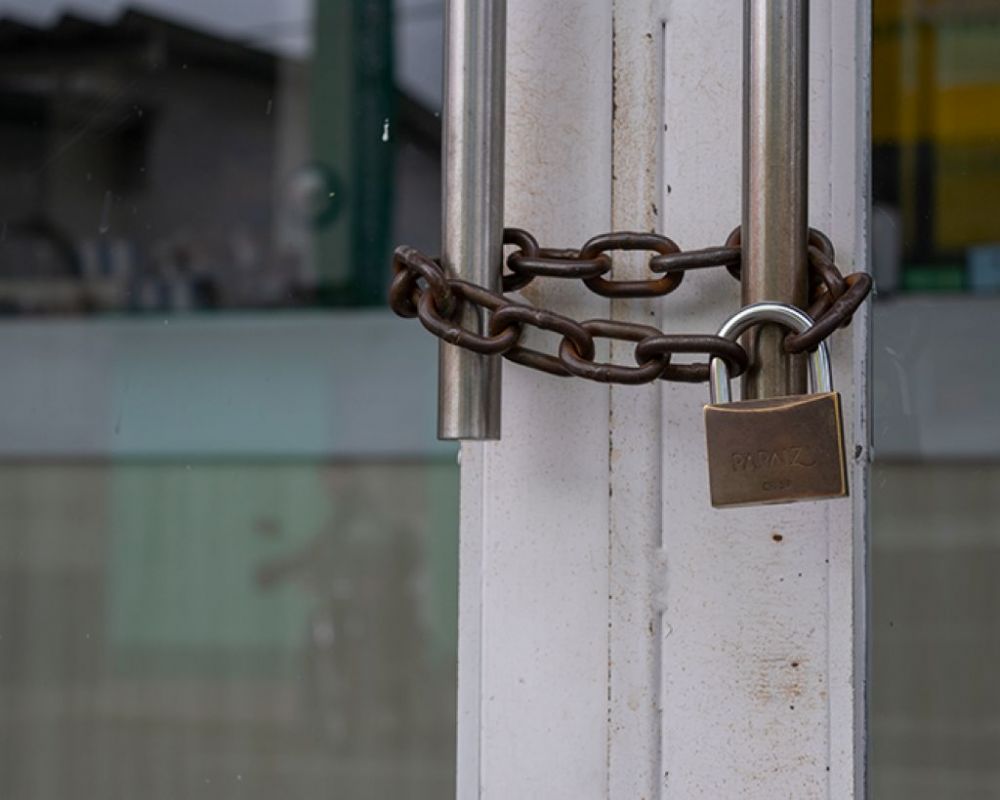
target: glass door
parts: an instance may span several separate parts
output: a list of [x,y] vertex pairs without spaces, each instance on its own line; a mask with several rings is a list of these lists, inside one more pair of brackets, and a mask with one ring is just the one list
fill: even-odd
[[438,250],[441,7],[423,2],[272,0],[159,0],[138,6],[112,0],[73,3],[6,0],[0,7],[0,351],[4,384],[0,435],[0,796],[22,800],[134,798],[441,798],[453,794],[458,485],[454,450],[432,441],[435,382],[420,365],[434,363],[435,345],[383,310],[389,248],[396,240]]
[[1000,695],[995,684],[1000,664],[1000,583],[1000,382],[995,367],[1000,358],[995,331],[1000,308],[1000,2],[902,2],[875,0],[873,127],[874,151],[874,265],[879,293],[874,305],[874,421],[876,458],[872,486],[874,676],[871,690],[874,796],[876,800],[998,797],[1000,791]]

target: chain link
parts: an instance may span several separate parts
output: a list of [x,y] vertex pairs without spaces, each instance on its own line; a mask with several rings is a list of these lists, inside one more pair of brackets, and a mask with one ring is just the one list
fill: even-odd
[[[425,328],[444,341],[486,355],[504,355],[508,360],[560,377],[576,376],[603,383],[642,384],[657,380],[697,383],[709,380],[709,362],[674,364],[673,356],[682,354],[724,358],[734,377],[746,371],[750,360],[741,344],[715,335],[666,334],[651,326],[614,320],[576,321],[552,311],[517,302],[500,293],[448,276],[441,262],[405,245],[395,250],[389,305],[399,317],[418,318]],[[740,228],[732,232],[723,246],[683,252],[670,238],[654,233],[619,232],[595,236],[579,249],[542,248],[528,231],[512,228],[504,231],[504,244],[516,248],[507,258],[502,283],[504,293],[517,292],[539,278],[580,279],[592,292],[607,298],[661,297],[676,291],[688,270],[724,268],[738,281],[741,273]],[[813,229],[809,235],[810,314],[815,324],[805,333],[786,336],[785,351],[798,354],[814,349],[838,328],[846,325],[871,291],[871,277],[861,272],[843,276],[836,265],[833,245],[825,235]],[[647,265],[652,278],[644,280],[614,281],[605,277],[612,271],[612,251],[639,251],[652,253]],[[634,366],[595,362],[597,337],[634,343]],[[561,336],[555,355],[525,347],[521,341],[529,327]]]

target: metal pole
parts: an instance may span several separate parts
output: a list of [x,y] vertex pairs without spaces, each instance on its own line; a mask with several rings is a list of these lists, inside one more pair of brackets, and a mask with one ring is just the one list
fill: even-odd
[[[743,262],[742,299],[744,305],[765,301],[777,301],[805,308],[808,298],[808,108],[809,0],[745,0],[744,161],[744,187],[742,242]],[[787,331],[774,325],[762,326],[749,344],[754,366],[743,380],[744,398],[765,398],[805,392],[805,363],[803,357],[788,358],[781,343]]]
[[[498,291],[501,284],[503,220],[506,0],[447,0],[446,23],[443,164],[444,194],[442,263],[451,275]],[[439,361],[439,439],[493,440],[500,437],[500,357],[481,356],[442,342]],[[484,334],[488,319],[468,308],[463,325]]]

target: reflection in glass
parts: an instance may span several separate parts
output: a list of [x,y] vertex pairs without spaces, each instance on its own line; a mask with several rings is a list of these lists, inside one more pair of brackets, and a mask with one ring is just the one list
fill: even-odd
[[[0,308],[8,314],[113,311],[181,312],[209,309],[382,304],[391,242],[416,230],[428,246],[437,238],[439,139],[434,93],[425,90],[439,75],[394,82],[394,32],[402,47],[433,52],[440,39],[440,8],[425,7],[415,16],[405,3],[397,15],[389,0],[358,0],[309,6],[306,2],[158,2],[136,9],[108,0],[87,14],[58,7],[47,14],[19,0],[0,19]],[[438,67],[436,55],[421,59]]]
[[0,468],[0,514],[7,523],[0,545],[0,796],[15,798],[164,798],[387,797],[440,798],[453,794],[454,658],[456,622],[457,471],[453,464],[214,464],[7,466]]
[[871,687],[874,797],[878,800],[925,800],[1000,797],[1000,706],[995,677],[1000,671],[1000,585],[996,580],[1000,538],[1000,386],[995,366],[1000,356],[994,331],[1000,312],[1000,4],[992,0],[875,0],[873,99],[874,263],[879,294],[873,307],[875,463],[871,499],[873,518],[873,681]]
[[453,795],[457,605],[457,469],[452,452],[413,433],[431,429],[432,377],[420,384],[407,365],[431,362],[430,347],[382,311],[392,241],[439,249],[441,3],[378,0],[151,0],[133,5],[119,0],[7,0],[0,8],[0,316],[0,351],[6,392],[0,430],[0,798],[15,800],[322,798],[435,800]]
[[990,0],[903,2],[896,0],[875,0],[873,109],[875,231],[875,264],[880,291],[967,291],[984,293],[1000,291],[1000,221],[995,211],[1000,205],[1000,19],[1000,5]]

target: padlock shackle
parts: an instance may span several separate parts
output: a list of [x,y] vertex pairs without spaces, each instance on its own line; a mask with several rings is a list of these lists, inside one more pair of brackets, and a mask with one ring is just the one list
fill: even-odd
[[[718,332],[719,336],[735,341],[750,328],[760,323],[769,322],[782,325],[798,333],[803,333],[815,324],[811,317],[796,307],[787,304],[774,302],[761,302],[744,307],[725,322]],[[827,343],[823,341],[809,356],[809,380],[811,393],[833,392],[832,370]],[[716,404],[732,403],[729,370],[724,359],[714,358],[710,362],[710,381],[711,403]]]

